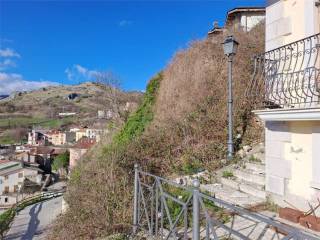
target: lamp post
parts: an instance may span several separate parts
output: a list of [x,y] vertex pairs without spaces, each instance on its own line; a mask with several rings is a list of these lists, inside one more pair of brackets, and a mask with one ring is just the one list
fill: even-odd
[[228,147],[228,154],[227,156],[229,160],[233,159],[234,152],[233,135],[233,103],[232,82],[232,68],[233,58],[236,54],[239,43],[237,42],[233,36],[228,36],[222,44],[223,44],[224,54],[227,56],[228,60],[228,143],[227,141]]

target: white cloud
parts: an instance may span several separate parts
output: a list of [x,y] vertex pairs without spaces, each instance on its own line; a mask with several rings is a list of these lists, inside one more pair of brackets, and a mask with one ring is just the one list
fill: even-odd
[[78,64],[76,64],[75,67],[76,69],[79,73],[84,75],[88,73],[88,69]]
[[16,91],[28,91],[44,87],[56,85],[59,83],[47,81],[40,80],[42,81],[28,81],[24,79],[23,79],[22,75],[14,73],[10,73],[0,72],[0,94],[9,94]]
[[14,61],[10,59],[5,59],[2,61],[0,61],[0,70],[4,70],[11,67],[16,67],[16,65],[15,61]]
[[74,64],[71,68],[67,68],[65,71],[66,75],[67,73],[67,78],[70,80],[77,80],[92,81],[99,73],[99,71],[95,70],[91,70],[78,64]]
[[118,25],[121,27],[123,27],[131,25],[133,22],[129,20],[123,20],[119,21]]
[[0,49],[0,57],[7,57],[7,58],[11,57],[15,57],[20,58],[20,54],[18,54],[15,50],[8,48],[4,49]]

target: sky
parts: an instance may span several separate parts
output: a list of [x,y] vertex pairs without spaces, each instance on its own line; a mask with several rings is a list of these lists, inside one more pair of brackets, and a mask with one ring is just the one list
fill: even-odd
[[43,1],[39,0],[29,1],[0,0],[0,94],[26,90],[58,84],[77,84],[83,81],[92,80],[96,73],[104,71],[112,72],[121,81],[121,85],[124,90],[134,90],[143,91],[149,79],[167,65],[177,50],[187,47],[191,41],[206,37],[207,32],[211,29],[214,21],[218,21],[221,27],[224,23],[227,11],[235,7],[244,6],[264,6],[264,0],[215,0],[207,1],[201,0],[173,1],[167,0],[157,1],[153,0],[145,1],[107,1],[77,1],[73,0],[65,1]]

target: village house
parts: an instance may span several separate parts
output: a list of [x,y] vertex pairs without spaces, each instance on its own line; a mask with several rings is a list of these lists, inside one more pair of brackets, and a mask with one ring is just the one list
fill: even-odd
[[84,128],[80,128],[78,131],[74,132],[76,133],[76,142],[78,142],[81,138],[86,137],[86,133],[87,127],[82,127]]
[[106,131],[105,129],[97,128],[92,128],[84,127],[76,131],[76,142],[83,138],[86,138],[95,139],[97,143],[98,142],[100,141],[102,136],[106,133]]
[[46,133],[46,134],[48,137],[48,142],[52,144],[53,145],[62,145],[66,144],[66,134],[64,132],[56,130],[53,130]]
[[83,137],[78,141],[76,145],[75,145],[69,149],[70,153],[69,164],[70,171],[75,167],[77,163],[81,158],[96,142],[97,141],[93,138],[89,138]]
[[35,168],[24,167],[24,166],[21,162],[17,162],[13,161],[4,160],[0,162],[0,206],[3,207],[10,206],[16,203],[18,199],[18,195],[20,191],[23,186],[26,179],[38,185],[41,185],[42,175],[42,170]]
[[320,65],[319,57],[320,49],[320,17],[319,0],[268,0],[266,11],[266,52],[256,57],[255,76],[250,88],[250,95],[254,97],[257,104],[255,114],[265,122],[266,190],[270,199],[281,206],[292,207],[305,211],[309,210],[311,206],[316,206],[320,197],[320,109],[319,100],[320,94],[319,89],[320,81],[319,77]]
[[38,146],[41,145],[46,145],[48,142],[48,138],[46,134],[47,131],[46,130],[38,129],[33,129],[32,131],[28,133],[28,145]]
[[265,20],[265,11],[266,11],[264,7],[238,7],[228,11],[224,27],[219,27],[219,26],[218,22],[214,22],[214,24],[213,29],[208,32],[208,38],[212,39],[216,36],[223,34],[226,29],[230,29],[234,31],[242,31],[249,32],[250,30],[261,22]]

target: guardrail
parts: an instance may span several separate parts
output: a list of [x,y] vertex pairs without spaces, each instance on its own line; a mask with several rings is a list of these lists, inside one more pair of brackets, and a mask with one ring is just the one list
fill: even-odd
[[256,56],[255,57],[254,71],[252,80],[247,89],[247,98],[255,104],[255,108],[300,108],[313,107],[319,104],[320,91],[320,61],[319,57],[320,47],[320,33],[294,42]]
[[66,190],[59,190],[61,191],[44,192],[40,194],[36,195],[26,198],[23,199],[17,203],[12,207],[8,209],[0,215],[0,239],[4,239],[5,234],[9,228],[11,223],[15,216],[17,212],[21,211],[22,210],[26,207],[33,204],[44,201],[61,196],[62,196],[65,191]]
[[221,200],[199,191],[200,184],[198,180],[194,180],[192,187],[186,187],[168,180],[140,170],[137,164],[135,166],[134,195],[134,205],[133,234],[135,235],[142,231],[146,234],[157,239],[191,239],[195,240],[206,239],[271,239],[280,239],[287,240],[291,239],[300,240],[304,239],[319,240],[319,238],[287,225],[285,225],[261,214],[255,213]]

